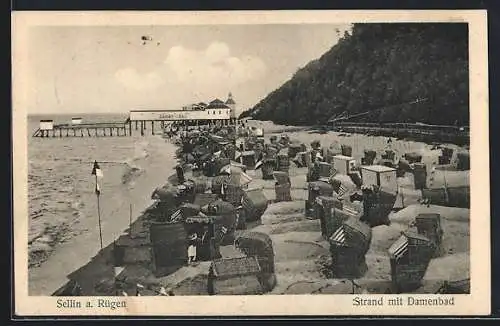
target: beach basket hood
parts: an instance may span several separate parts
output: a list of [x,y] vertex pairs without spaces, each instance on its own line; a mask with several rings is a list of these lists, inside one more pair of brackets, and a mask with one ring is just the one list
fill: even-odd
[[163,186],[165,187],[158,188],[154,190],[151,196],[151,199],[156,200],[164,201],[167,200],[173,200],[176,196],[176,189],[173,188],[168,186]]
[[240,172],[240,173],[231,174],[231,178],[230,180],[231,184],[235,185],[244,186],[249,184],[252,180],[252,179],[249,175],[244,172]]
[[242,165],[235,162],[231,162],[230,164],[224,166],[220,169],[219,174],[228,174],[226,175],[236,174],[244,172],[243,166]]
[[274,273],[275,266],[274,265],[274,257],[275,255],[272,241],[269,235],[261,232],[247,231],[241,234],[235,239],[234,243],[237,248],[246,255],[256,257],[260,264],[264,273]]

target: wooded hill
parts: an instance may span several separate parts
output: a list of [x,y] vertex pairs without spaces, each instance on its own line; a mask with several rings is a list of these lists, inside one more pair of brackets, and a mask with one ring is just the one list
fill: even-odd
[[[242,113],[241,118],[250,117],[260,120],[270,120],[278,124],[301,125],[325,124],[332,116],[345,112],[350,115],[370,111],[372,112],[355,121],[384,122],[417,122],[433,124],[469,125],[468,28],[466,23],[389,23],[369,24],[353,24],[351,33],[345,33],[338,43],[317,60],[312,61],[304,67],[298,70],[292,78],[270,94],[251,109]],[[419,100],[423,100],[415,104],[408,104]]]

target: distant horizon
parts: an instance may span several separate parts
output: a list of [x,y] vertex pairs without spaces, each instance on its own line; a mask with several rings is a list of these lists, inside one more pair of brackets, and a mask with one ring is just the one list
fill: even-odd
[[125,112],[84,112],[86,113],[80,112],[69,112],[71,113],[65,112],[52,112],[44,113],[46,112],[38,113],[28,113],[27,115],[28,117],[47,116],[67,116],[76,117],[80,116],[99,115],[124,115],[129,114],[129,111]]

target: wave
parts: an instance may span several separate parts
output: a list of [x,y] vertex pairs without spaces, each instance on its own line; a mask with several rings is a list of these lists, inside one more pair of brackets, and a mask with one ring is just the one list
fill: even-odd
[[148,157],[150,154],[147,149],[150,145],[146,139],[142,141],[133,145],[135,145],[134,150],[134,156],[125,161],[124,162],[125,166],[125,170],[122,176],[122,184],[126,185],[127,184],[131,184],[137,177],[141,175],[145,172],[143,168],[135,163]]
[[129,184],[134,180],[140,175],[144,173],[144,171],[141,167],[134,165],[133,164],[129,162],[125,162],[125,171],[122,175],[122,184],[127,185],[125,184]]
[[132,161],[136,161],[147,158],[149,155],[149,151],[148,153],[147,149],[149,146],[149,142],[145,140],[135,144],[135,145],[139,145],[134,148],[135,152],[133,157],[131,159]]

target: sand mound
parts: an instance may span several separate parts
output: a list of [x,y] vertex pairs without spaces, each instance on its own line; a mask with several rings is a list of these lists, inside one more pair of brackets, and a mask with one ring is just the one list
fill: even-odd
[[299,213],[304,214],[305,212],[305,203],[301,201],[292,201],[288,202],[280,202],[269,205],[265,212],[263,217],[266,215],[270,214],[277,215],[277,214],[282,215],[288,214]]
[[306,221],[300,221],[285,223],[281,223],[273,226],[269,234],[280,234],[294,231],[297,232],[321,232],[319,220],[308,220]]
[[392,223],[390,226],[383,225],[372,228],[372,239],[370,249],[368,254],[373,253],[381,253],[385,254],[389,248],[400,236],[402,231],[406,230],[409,225]]
[[325,282],[317,281],[311,281],[303,280],[301,281],[297,281],[289,285],[288,286],[283,292],[283,294],[308,294],[319,293],[323,290],[322,289],[328,286],[329,286],[329,284],[325,284]]
[[203,274],[199,274],[189,278],[182,281],[176,285],[173,289],[174,295],[208,295],[208,286],[207,288],[208,280],[208,276]]
[[361,279],[384,280],[390,280],[391,278],[390,260],[388,254],[380,252],[376,253],[369,253],[365,257],[368,268],[367,272],[365,274]]
[[431,260],[426,273],[424,277],[425,280],[458,280],[465,279],[470,277],[470,257],[468,253],[460,253],[437,258]]
[[322,240],[321,235],[317,232],[300,232],[293,231],[283,234],[272,234],[271,237],[272,238],[275,255],[275,261],[284,261],[304,259],[304,260],[313,259],[323,254],[328,254],[329,250],[327,244]]
[[263,216],[262,216],[261,220],[263,225],[283,224],[286,223],[298,221],[302,221],[306,220],[306,218],[303,213],[293,213],[291,214],[267,214]]
[[278,276],[279,275],[278,279],[280,283],[284,283],[287,278],[289,279],[295,277],[295,280],[300,279],[308,279],[316,277],[321,279],[321,276],[316,267],[316,263],[314,259],[303,260],[299,259],[297,260],[281,261],[275,262],[275,270]]
[[464,208],[450,207],[434,205],[425,205],[415,204],[407,207],[393,214],[391,214],[390,218],[391,222],[402,223],[409,223],[415,219],[418,214],[427,213],[435,213],[440,214],[443,219],[457,221],[466,222],[470,220],[470,210]]

